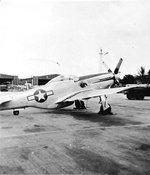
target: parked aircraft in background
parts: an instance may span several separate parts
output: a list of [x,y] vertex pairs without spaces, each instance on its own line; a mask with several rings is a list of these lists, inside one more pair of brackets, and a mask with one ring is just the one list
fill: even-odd
[[129,87],[110,88],[117,82],[116,74],[117,76],[119,69],[122,62],[121,58],[113,73],[109,68],[108,68],[104,62],[103,63],[107,68],[107,73],[98,74],[94,74],[80,77],[70,76],[66,77],[66,76],[61,75],[49,81],[46,85],[37,87],[23,92],[0,92],[0,110],[13,110],[14,115],[19,115],[19,109],[24,108],[31,107],[47,109],[56,109],[66,107],[72,105],[74,102],[77,109],[84,109],[85,107],[83,100],[87,100],[91,98],[96,98],[96,97],[100,98],[100,103],[101,107],[99,112],[103,114],[111,113],[111,106],[107,103],[107,99],[106,95],[119,92],[131,88]]

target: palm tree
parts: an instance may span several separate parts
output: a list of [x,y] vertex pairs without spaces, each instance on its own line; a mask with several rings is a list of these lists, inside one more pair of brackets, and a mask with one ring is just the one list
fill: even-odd
[[147,73],[150,77],[150,69]]
[[145,74],[145,69],[142,65],[138,71],[138,75],[140,76],[144,76]]
[[147,83],[146,78],[146,73],[144,72],[146,72],[144,67],[142,65],[138,71],[138,72],[137,81],[138,79],[141,83],[145,84],[143,83]]
[[147,73],[147,83],[150,84],[150,69]]
[[132,75],[128,74],[127,76],[126,74],[120,82],[125,85],[126,84],[134,84],[135,82],[135,77]]

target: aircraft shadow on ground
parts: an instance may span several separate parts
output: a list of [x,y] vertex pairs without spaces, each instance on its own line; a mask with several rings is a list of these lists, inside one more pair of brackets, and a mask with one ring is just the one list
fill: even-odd
[[100,126],[117,126],[134,125],[141,124],[141,122],[134,121],[124,118],[120,117],[119,114],[115,114],[111,115],[113,114],[105,115],[100,115],[97,113],[92,112],[90,111],[86,111],[67,109],[60,109],[56,111],[48,111],[48,113],[57,114],[58,114],[57,118],[58,116],[59,118],[59,114],[62,115],[67,116],[65,115],[70,116],[72,116],[74,119],[82,121],[87,121],[97,123],[99,123]]

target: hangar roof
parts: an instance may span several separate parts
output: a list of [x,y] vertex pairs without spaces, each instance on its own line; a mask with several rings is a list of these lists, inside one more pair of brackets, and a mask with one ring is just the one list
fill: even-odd
[[3,79],[13,79],[15,76],[15,78],[19,76],[10,75],[4,74],[0,74],[0,78]]
[[40,79],[52,79],[59,75],[60,74],[51,74],[49,75],[37,76],[39,80]]

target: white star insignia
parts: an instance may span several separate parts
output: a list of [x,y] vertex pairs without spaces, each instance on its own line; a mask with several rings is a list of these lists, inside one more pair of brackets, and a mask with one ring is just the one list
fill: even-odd
[[38,89],[40,90],[36,90],[33,95],[31,95],[27,96],[28,101],[30,101],[34,100],[40,103],[42,103],[46,101],[48,97],[49,96],[54,95],[54,92],[52,90],[48,91],[42,90],[44,89]]
[[39,91],[37,95],[34,96],[38,97],[38,101],[42,100],[41,99],[45,100],[45,96],[44,98],[45,92],[41,93],[41,91]]

